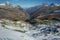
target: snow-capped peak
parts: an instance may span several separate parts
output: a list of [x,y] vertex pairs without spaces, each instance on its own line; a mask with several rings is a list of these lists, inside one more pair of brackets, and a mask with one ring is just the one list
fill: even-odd
[[0,3],[0,6],[5,6],[5,3]]
[[60,6],[59,4],[55,4],[56,6]]
[[6,3],[0,3],[0,6],[10,5],[11,4],[7,1]]

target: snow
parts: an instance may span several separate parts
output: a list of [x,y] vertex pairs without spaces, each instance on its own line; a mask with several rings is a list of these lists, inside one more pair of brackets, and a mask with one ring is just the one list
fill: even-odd
[[0,39],[5,40],[9,40],[7,39],[11,40],[9,39],[14,40],[29,40],[27,39],[32,40],[30,39],[34,40],[34,38],[28,36],[27,34],[15,31],[6,29],[4,28],[0,25]]
[[[20,27],[16,27],[13,25],[9,23],[8,23],[8,21],[6,22],[11,25],[5,25],[5,27],[2,26],[1,22],[4,22],[2,20],[0,20],[0,40],[28,40],[29,39],[29,40],[34,40],[34,38],[27,35],[28,35],[22,32],[14,31],[14,30],[21,30],[21,28]],[[6,29],[6,28],[9,28],[9,29]],[[6,21],[6,20],[5,21]],[[6,28],[5,27],[6,27]]]
[[5,6],[4,2],[3,4],[0,4],[0,6]]
[[[9,38],[8,39],[16,40],[23,39],[21,38],[22,34],[23,33],[16,32],[11,30],[7,30],[1,27],[0,28],[0,36],[2,39],[3,40],[5,37],[5,39]],[[17,36],[17,34],[18,34],[18,35]],[[19,37],[19,35],[20,35],[20,36]]]
[[[8,23],[11,25],[6,24],[8,25],[5,25],[5,27],[1,26],[3,25],[0,23],[0,40],[60,40],[60,28],[58,28],[59,32],[55,34],[53,34],[51,33],[46,36],[44,35],[45,34],[40,32],[41,29],[46,27],[47,25],[42,25],[40,24],[38,27],[41,26],[39,29],[37,28],[35,30],[33,29],[34,27],[35,26],[31,27],[26,27],[26,26],[22,29],[26,29],[28,31],[24,33],[23,32],[15,31],[13,30],[21,30],[21,28],[13,25],[11,23],[7,22]],[[8,28],[10,29],[8,29],[4,28],[7,27]],[[2,22],[1,20],[0,20],[1,23]],[[20,23],[19,21],[18,23]],[[44,27],[42,26],[46,26]],[[24,23],[24,22],[23,21],[23,23]],[[26,23],[25,22],[25,24],[26,24]],[[39,30],[36,30],[37,29]]]

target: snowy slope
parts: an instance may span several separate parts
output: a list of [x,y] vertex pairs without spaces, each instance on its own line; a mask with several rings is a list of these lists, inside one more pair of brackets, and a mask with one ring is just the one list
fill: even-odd
[[[8,23],[8,25],[7,24],[5,24],[6,28],[4,26],[2,26],[2,23],[3,21],[0,20],[0,40],[60,40],[60,28],[58,28],[58,30],[59,32],[55,33],[54,34],[50,32],[50,34],[47,33],[47,36],[45,36],[44,32],[41,33],[41,31],[40,31],[41,29],[46,28],[47,25],[44,25],[44,24],[43,25],[40,25],[40,27],[37,27],[36,29],[34,25],[33,27],[29,27],[29,26],[27,27],[25,26],[25,29],[27,29],[25,33],[24,32],[20,32],[20,31],[14,31],[20,29],[19,26],[15,26],[8,22],[7,22]],[[45,31],[46,29],[42,30]],[[54,27],[52,26],[51,28]],[[7,21],[5,20],[5,21]],[[11,21],[10,21],[11,22]],[[26,24],[26,23],[25,23]],[[44,26],[43,25],[44,25]],[[23,28],[24,29],[24,28]],[[48,28],[49,29],[49,28]],[[52,30],[53,31],[53,30]]]
[[[26,34],[22,32],[15,31],[13,30],[21,29],[19,27],[15,27],[10,24],[9,26],[6,26],[6,28],[3,26],[2,26],[1,22],[4,22],[0,20],[0,40],[29,40],[27,39],[32,40],[30,39],[35,40],[31,38],[33,37],[30,37]],[[7,29],[8,28],[10,29]]]

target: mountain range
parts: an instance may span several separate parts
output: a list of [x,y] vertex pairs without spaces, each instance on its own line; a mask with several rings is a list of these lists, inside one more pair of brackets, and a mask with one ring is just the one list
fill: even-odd
[[29,23],[34,22],[35,23],[36,22],[40,22],[41,20],[50,19],[55,19],[53,18],[58,19],[60,20],[60,5],[58,4],[53,4],[55,3],[49,4],[45,4],[39,5],[32,7],[23,9],[23,8],[18,5],[14,5],[7,3],[0,3],[0,19],[8,19],[18,21],[16,20],[21,20],[31,22]]
[[33,7],[26,9],[26,13],[27,11],[30,15],[30,19],[27,20],[39,21],[38,22],[41,20],[46,19],[58,18],[60,21],[59,17],[60,19],[60,10],[59,12],[60,8],[60,5],[59,4],[55,4],[53,3],[49,5],[48,4],[44,4]]

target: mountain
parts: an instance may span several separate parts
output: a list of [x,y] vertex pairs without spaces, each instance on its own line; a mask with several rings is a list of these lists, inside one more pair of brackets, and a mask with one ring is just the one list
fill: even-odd
[[[30,19],[27,20],[30,20],[32,22],[33,21],[38,21],[48,18],[48,19],[51,18],[60,18],[60,12],[56,12],[54,11],[59,11],[60,9],[60,5],[58,4],[53,4],[53,3],[49,5],[47,4],[40,5],[39,8],[38,6],[34,7],[35,9],[31,9],[30,13],[31,15]],[[34,11],[31,13],[32,10],[36,10]],[[37,7],[38,9],[36,9]],[[34,22],[34,23],[35,23],[36,22]]]
[[59,8],[60,6],[59,7],[57,6],[53,6],[52,8],[52,4],[51,6],[45,6],[40,9],[36,11],[35,11],[33,15],[37,15],[35,14],[40,15],[38,14],[43,15],[44,15],[54,12],[56,10],[60,10]]
[[[36,11],[40,12],[44,11],[42,12],[46,11],[45,12],[49,9],[50,11],[50,7],[52,9],[54,5],[55,10],[57,7],[58,6],[60,6],[59,4],[53,4],[53,3],[49,5],[48,4],[44,4],[32,7],[25,9],[25,11],[31,15],[31,16],[36,13],[38,12]],[[55,8],[55,6],[56,6],[56,7]]]
[[24,20],[28,17],[30,16],[24,11],[23,10],[19,5],[14,5],[6,3],[0,3],[0,18],[6,19],[17,20]]
[[31,16],[33,13],[34,12],[38,10],[39,8],[40,10],[40,5],[38,6],[37,6],[32,7],[28,8],[23,9]]
[[31,16],[37,11],[40,9],[41,9],[45,6],[49,6],[46,4],[41,4],[43,5],[38,5],[33,7],[27,8],[24,10],[31,15],[29,16]]

